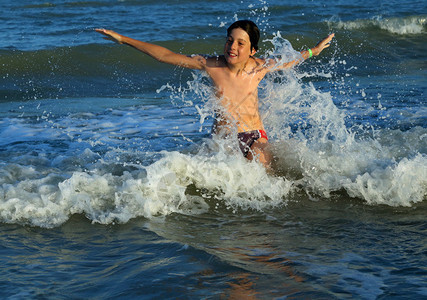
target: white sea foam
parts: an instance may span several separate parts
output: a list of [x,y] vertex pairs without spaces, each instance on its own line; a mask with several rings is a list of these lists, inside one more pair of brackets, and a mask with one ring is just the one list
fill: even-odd
[[414,158],[410,159],[405,158],[395,165],[385,167],[384,169],[378,168],[369,173],[365,173],[357,176],[355,180],[347,183],[343,184],[350,196],[362,198],[369,203],[374,204],[382,204],[398,206],[411,206],[411,204],[423,201],[426,195],[427,185],[427,157],[423,155],[418,155]]
[[[240,155],[232,155],[221,152],[211,155],[193,155],[176,152],[164,152],[163,157],[154,163],[131,173],[127,172],[117,176],[110,173],[97,174],[100,170],[89,172],[74,172],[71,177],[62,181],[53,173],[43,176],[31,167],[15,166],[9,165],[2,174],[9,178],[9,182],[2,182],[0,189],[0,194],[4,197],[0,204],[0,215],[3,222],[28,224],[45,227],[57,226],[63,223],[73,214],[85,214],[91,221],[106,224],[117,222],[126,222],[130,219],[140,216],[150,218],[154,216],[163,216],[175,212],[186,214],[197,214],[210,210],[205,198],[212,198],[221,202],[230,209],[252,209],[259,210],[284,204],[284,200],[293,190],[292,183],[284,178],[269,176],[261,165],[244,160]],[[193,186],[196,192],[192,194],[186,191]]]
[[390,18],[380,16],[376,16],[370,19],[362,19],[351,21],[330,21],[330,23],[336,24],[340,28],[349,30],[362,29],[373,26],[392,33],[400,35],[415,34],[420,34],[425,32],[426,23],[427,17],[425,16],[392,17]]
[[[357,137],[355,131],[345,125],[346,112],[338,109],[329,93],[317,91],[312,84],[301,84],[297,75],[290,71],[284,73],[279,80],[267,80],[264,89],[264,120],[271,136],[278,141],[275,148],[278,159],[278,167],[286,172],[300,178],[297,184],[312,197],[330,197],[332,192],[344,190],[352,197],[358,197],[371,204],[385,204],[395,206],[409,206],[425,199],[427,190],[427,158],[425,154],[427,142],[426,129],[419,128],[399,134],[386,130],[378,130],[375,137],[365,138]],[[402,145],[413,145],[410,148]],[[409,140],[402,143],[405,138]]]

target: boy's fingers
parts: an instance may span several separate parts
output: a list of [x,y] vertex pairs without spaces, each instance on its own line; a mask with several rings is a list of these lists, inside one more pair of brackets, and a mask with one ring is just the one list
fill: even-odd
[[330,46],[330,44],[334,36],[334,32],[333,34],[331,34],[323,40],[323,44],[325,48]]
[[326,40],[331,41],[334,36],[334,33],[333,33],[329,35],[323,40]]

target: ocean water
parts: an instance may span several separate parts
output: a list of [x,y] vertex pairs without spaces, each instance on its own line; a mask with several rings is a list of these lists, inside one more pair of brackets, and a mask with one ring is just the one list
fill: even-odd
[[[0,17],[0,299],[133,299],[422,299],[427,297],[427,94],[427,3],[423,1],[278,1],[191,0],[13,1],[1,1]],[[218,140],[211,137],[213,97],[209,81],[203,73],[160,64],[133,49],[103,40],[93,29],[103,27],[186,54],[221,54],[227,28],[235,19],[253,19],[262,30],[260,56],[279,56],[286,61],[333,31],[337,35],[329,49],[291,70],[268,75],[260,86],[260,108],[275,156],[274,174],[269,174],[257,163],[244,160],[233,140]]]

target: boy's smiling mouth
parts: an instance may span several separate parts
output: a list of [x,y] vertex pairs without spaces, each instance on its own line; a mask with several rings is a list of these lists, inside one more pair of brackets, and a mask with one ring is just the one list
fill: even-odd
[[233,58],[238,56],[238,54],[234,52],[230,51],[228,51],[227,54],[229,57]]

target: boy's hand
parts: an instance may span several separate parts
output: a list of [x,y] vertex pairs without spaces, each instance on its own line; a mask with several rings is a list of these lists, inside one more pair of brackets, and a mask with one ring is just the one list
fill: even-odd
[[321,41],[313,48],[312,47],[312,52],[314,56],[315,56],[319,55],[322,50],[330,46],[330,43],[335,34],[333,33],[329,35]]
[[104,39],[113,41],[117,43],[122,44],[122,36],[119,34],[111,30],[101,29],[95,29],[95,31],[102,34],[106,36]]

